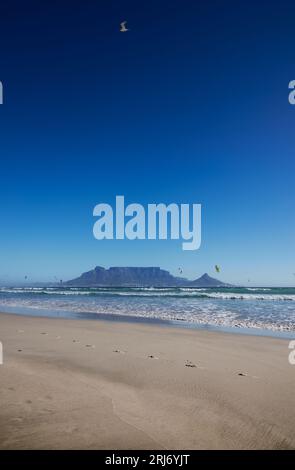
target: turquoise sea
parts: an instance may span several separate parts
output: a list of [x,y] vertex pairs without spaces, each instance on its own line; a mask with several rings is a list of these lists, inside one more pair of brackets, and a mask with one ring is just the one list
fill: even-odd
[[240,287],[230,288],[137,288],[78,288],[56,287],[1,287],[0,292],[0,311],[43,316],[56,316],[70,318],[79,318],[116,319],[136,321],[154,321],[189,327],[196,327],[215,328],[232,331],[261,333],[288,336],[295,336],[295,288]]

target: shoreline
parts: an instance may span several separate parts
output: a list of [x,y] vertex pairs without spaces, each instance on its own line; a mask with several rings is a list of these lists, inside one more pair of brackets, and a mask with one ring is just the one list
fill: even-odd
[[234,333],[287,338],[293,339],[295,331],[295,321],[293,305],[295,301],[295,288],[287,288],[283,287],[269,288],[236,287],[228,289],[224,288],[193,288],[191,292],[189,288],[175,288],[171,289],[151,287],[147,288],[58,287],[26,287],[0,288],[0,311],[36,316],[73,318],[114,321],[164,324],[175,327],[213,330]]
[[20,308],[16,312],[14,307],[6,307],[0,314],[23,316],[33,318],[40,318],[89,321],[98,321],[138,324],[156,325],[170,328],[207,331],[241,335],[260,337],[281,338],[289,341],[295,338],[295,331],[286,331],[249,327],[239,327],[216,325],[212,324],[187,322],[184,320],[167,320],[160,318],[153,318],[141,316],[119,314],[113,313],[78,312],[62,310],[53,310],[36,308],[34,314],[34,309],[25,307]]
[[0,318],[0,340],[3,344],[4,362],[0,367],[0,449],[295,449],[295,399],[294,395],[295,367],[288,363],[288,342],[282,338],[259,337],[193,329],[177,328],[136,323],[93,321],[32,317],[1,313]]

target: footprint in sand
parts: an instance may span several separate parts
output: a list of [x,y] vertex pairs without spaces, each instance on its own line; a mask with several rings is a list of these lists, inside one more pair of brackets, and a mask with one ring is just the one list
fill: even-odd
[[14,418],[10,418],[10,421],[18,422],[22,422],[23,420],[23,418],[19,417],[12,417]]
[[196,365],[190,361],[186,361],[185,365],[186,367],[195,368],[198,366]]
[[19,333],[24,333],[24,330],[20,330],[22,329],[16,331]]
[[237,373],[238,376],[247,377],[254,379],[259,379],[259,377],[254,375],[255,376],[252,376],[246,373],[240,372]]
[[148,355],[148,358],[153,359],[154,359],[158,360],[159,358],[153,355]]
[[95,345],[87,344],[86,343],[85,347],[94,348],[95,348]]
[[41,332],[41,335],[48,335],[48,333],[46,332]]
[[22,349],[18,349],[18,352],[22,352]]
[[124,354],[125,354],[125,351],[119,350],[120,349],[116,349],[112,351],[115,353]]
[[80,343],[80,341],[79,340],[73,339],[72,342],[76,343]]
[[57,336],[56,338],[57,340],[61,339],[61,336]]

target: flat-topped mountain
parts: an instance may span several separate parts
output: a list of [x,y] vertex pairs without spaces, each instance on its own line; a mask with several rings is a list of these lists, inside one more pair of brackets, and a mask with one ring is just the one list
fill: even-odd
[[191,281],[185,278],[177,277],[174,276],[167,271],[157,267],[111,267],[108,269],[98,266],[92,270],[84,273],[80,277],[66,282],[63,285],[83,287],[96,286],[107,287],[111,286],[122,287],[176,287],[182,286],[191,287],[226,287],[230,285],[209,276],[207,273],[195,280]]

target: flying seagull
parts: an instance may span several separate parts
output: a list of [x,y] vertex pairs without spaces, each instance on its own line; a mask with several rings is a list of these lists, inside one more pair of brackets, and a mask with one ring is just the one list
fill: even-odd
[[126,32],[130,30],[128,29],[127,29],[125,25],[126,25],[127,21],[124,21],[120,23],[120,32]]

